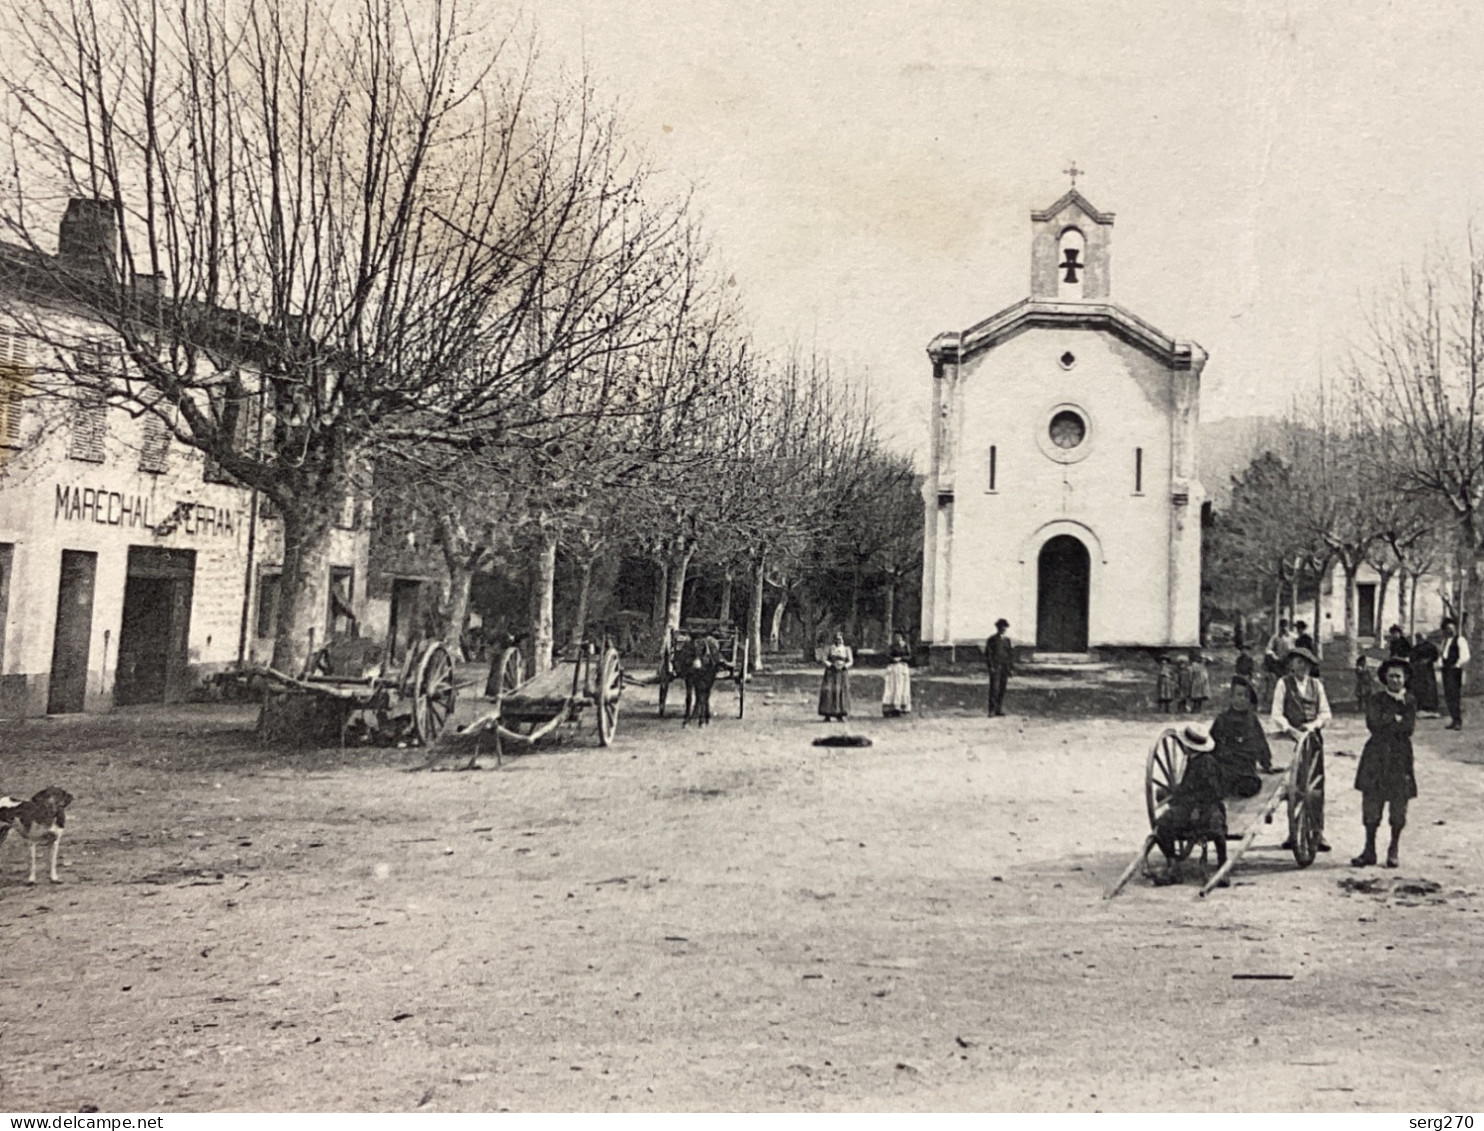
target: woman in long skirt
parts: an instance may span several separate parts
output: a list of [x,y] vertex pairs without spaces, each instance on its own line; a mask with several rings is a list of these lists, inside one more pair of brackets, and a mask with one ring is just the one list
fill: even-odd
[[1429,718],[1438,717],[1440,705],[1437,676],[1435,666],[1440,657],[1440,652],[1436,644],[1423,634],[1417,634],[1410,658],[1410,671],[1409,688],[1416,700],[1419,717]]
[[843,633],[837,632],[831,645],[825,655],[825,668],[819,696],[818,713],[827,720],[847,718],[850,710],[849,670],[853,665],[853,653],[844,640]]
[[882,707],[883,716],[890,718],[910,713],[912,709],[911,696],[911,681],[909,663],[911,651],[904,634],[896,633],[888,654],[889,662],[886,670]]

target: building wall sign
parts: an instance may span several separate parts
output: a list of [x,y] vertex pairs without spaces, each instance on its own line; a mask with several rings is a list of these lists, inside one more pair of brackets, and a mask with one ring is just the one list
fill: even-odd
[[150,530],[157,536],[163,537],[179,530],[191,537],[235,537],[241,515],[229,508],[180,500],[163,520],[152,521],[151,500],[143,495],[129,494],[100,487],[84,487],[56,484],[55,489],[54,519],[58,521],[91,522],[99,525]]

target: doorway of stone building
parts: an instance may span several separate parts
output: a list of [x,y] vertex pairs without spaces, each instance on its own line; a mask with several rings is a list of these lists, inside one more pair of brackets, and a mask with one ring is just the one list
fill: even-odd
[[394,578],[392,584],[389,636],[391,642],[393,659],[401,660],[422,632],[423,618],[422,581],[416,579]]
[[113,698],[117,705],[170,702],[183,698],[188,688],[188,638],[195,569],[195,551],[142,546],[130,546]]
[[1082,653],[1088,649],[1090,557],[1085,545],[1072,535],[1060,535],[1047,540],[1038,557],[1037,651],[1053,653]]
[[97,558],[95,552],[64,550],[62,554],[60,580],[48,693],[47,714],[83,712],[86,698]]

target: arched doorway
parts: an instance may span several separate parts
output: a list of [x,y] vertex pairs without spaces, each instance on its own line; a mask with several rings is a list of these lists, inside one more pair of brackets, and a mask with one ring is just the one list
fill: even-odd
[[1085,652],[1088,646],[1088,626],[1090,558],[1087,548],[1079,539],[1070,535],[1057,535],[1044,544],[1038,557],[1037,650],[1062,653]]

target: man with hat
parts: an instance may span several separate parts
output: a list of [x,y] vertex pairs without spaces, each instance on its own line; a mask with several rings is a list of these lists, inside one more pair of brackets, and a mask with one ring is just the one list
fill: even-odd
[[1007,620],[1001,618],[995,622],[996,632],[986,640],[985,655],[989,677],[988,708],[987,712],[990,717],[1004,716],[1003,701],[1013,662],[1013,645],[1005,630],[1010,626]]
[[1366,837],[1364,850],[1350,862],[1358,868],[1377,863],[1376,839],[1383,808],[1389,808],[1391,838],[1385,862],[1387,868],[1398,868],[1400,834],[1405,825],[1409,800],[1417,796],[1412,741],[1417,715],[1417,700],[1407,689],[1408,661],[1400,657],[1391,657],[1382,663],[1380,670],[1382,689],[1373,696],[1368,706],[1366,720],[1370,735],[1362,752],[1355,780],[1355,788],[1362,792],[1362,817]]
[[1457,621],[1450,616],[1441,621],[1446,638],[1441,650],[1443,694],[1451,720],[1446,730],[1462,730],[1462,708],[1461,704],[1464,670],[1470,659],[1469,643],[1460,634]]
[[[1289,651],[1287,674],[1275,685],[1271,716],[1275,729],[1287,735],[1300,746],[1311,734],[1316,745],[1316,771],[1323,776],[1323,755],[1322,728],[1330,721],[1332,714],[1324,685],[1318,674],[1318,661],[1312,651],[1296,646]],[[1319,832],[1317,850],[1326,852],[1331,849],[1323,834],[1323,810],[1321,802],[1315,815]],[[1293,835],[1292,830],[1283,847],[1292,847]]]
[[1181,878],[1176,841],[1180,840],[1209,841],[1215,844],[1218,868],[1225,864],[1227,856],[1225,844],[1227,829],[1223,776],[1214,754],[1216,744],[1204,727],[1193,724],[1184,727],[1176,736],[1186,755],[1186,765],[1179,782],[1175,784],[1165,808],[1156,819],[1154,834],[1156,842],[1166,859],[1166,870],[1155,882],[1162,885],[1178,883]]

